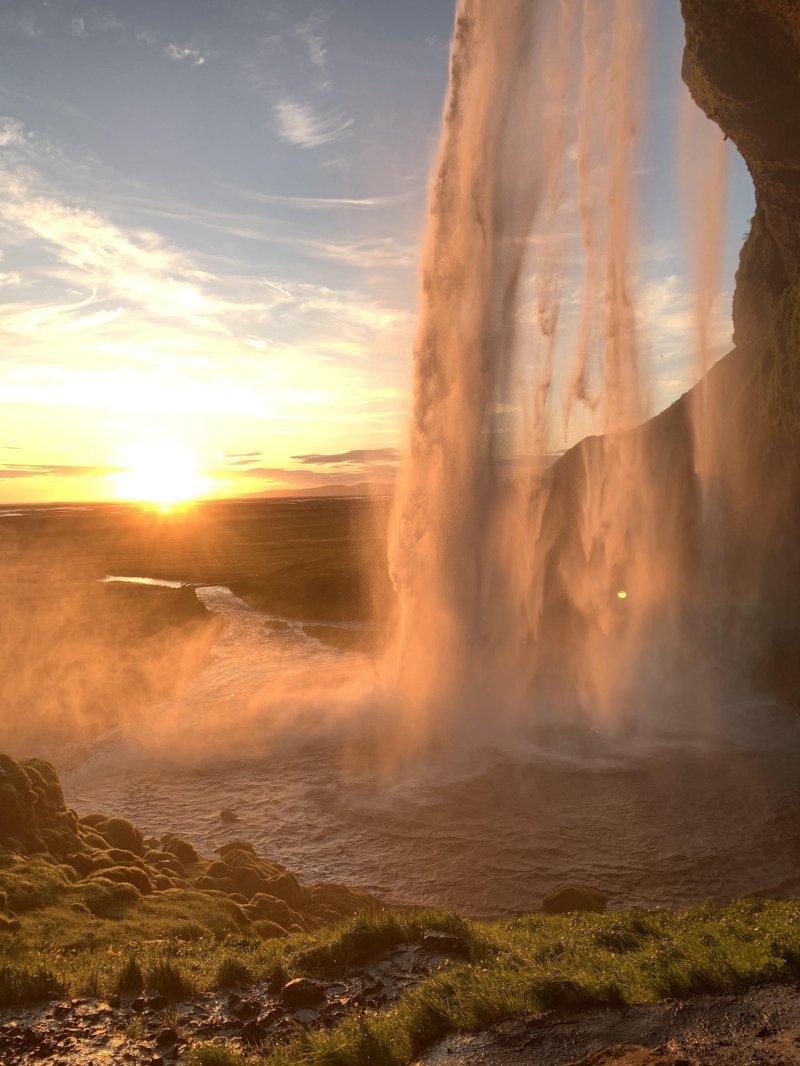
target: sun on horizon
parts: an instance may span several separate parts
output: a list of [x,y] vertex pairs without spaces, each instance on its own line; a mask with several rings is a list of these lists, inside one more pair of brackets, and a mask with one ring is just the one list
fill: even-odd
[[197,457],[189,448],[174,442],[163,441],[139,444],[126,449],[120,456],[119,470],[112,475],[117,498],[131,502],[158,505],[163,509],[204,497],[211,490],[211,480],[201,474]]

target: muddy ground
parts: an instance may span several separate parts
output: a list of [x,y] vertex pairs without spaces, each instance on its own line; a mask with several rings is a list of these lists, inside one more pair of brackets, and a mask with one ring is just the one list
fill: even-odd
[[800,1064],[800,985],[769,985],[737,995],[701,995],[686,1001],[667,1001],[660,1004],[550,1012],[539,1016],[516,1016],[479,1033],[453,1036],[439,1041],[415,1066],[571,1066],[773,1066]]

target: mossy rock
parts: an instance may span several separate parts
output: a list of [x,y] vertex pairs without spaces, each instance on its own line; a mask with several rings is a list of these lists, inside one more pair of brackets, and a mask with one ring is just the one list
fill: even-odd
[[143,866],[143,860],[141,857],[126,849],[118,848],[115,847],[108,850],[108,855],[118,865]]
[[92,856],[92,862],[91,873],[97,873],[111,868],[116,865],[113,859],[108,855],[102,852],[101,852]]
[[107,851],[109,847],[108,841],[93,830],[87,827],[79,826],[78,833],[81,842],[87,847],[97,850]]
[[183,864],[179,861],[175,855],[161,850],[151,849],[146,852],[144,856],[144,861],[148,866],[152,866],[160,870],[168,870],[179,876],[184,876],[186,872]]
[[126,819],[117,817],[111,817],[99,822],[93,826],[94,830],[107,841],[111,847],[125,850],[131,852],[136,856],[141,857],[145,851],[143,834]]
[[153,891],[153,885],[148,873],[139,867],[125,866],[113,866],[102,871],[102,877],[114,883],[130,885],[137,889],[143,895],[150,895]]
[[107,820],[107,816],[97,812],[91,812],[91,813],[83,815],[79,817],[79,824],[83,826],[95,827]]
[[287,929],[274,922],[263,919],[252,922],[251,927],[252,932],[262,939],[269,939],[284,938],[290,934]]
[[235,884],[236,888],[250,899],[260,893],[283,900],[296,909],[303,909],[304,893],[297,879],[282,866],[267,861],[257,856],[252,845],[237,840],[218,848],[222,860],[212,864],[207,873],[211,875],[226,876]]
[[65,863],[69,865],[81,877],[86,877],[94,870],[94,859],[90,853],[81,851],[72,853],[65,856]]
[[329,921],[349,917],[361,911],[373,911],[380,908],[380,904],[366,892],[333,883],[320,882],[305,889],[307,908],[311,913],[323,916]]
[[134,905],[141,900],[141,893],[131,883],[118,883],[104,877],[97,877],[81,884],[80,889],[81,896],[88,909],[96,916],[106,916],[111,912]]
[[260,920],[267,920],[287,929],[295,920],[293,911],[285,901],[263,893],[258,893],[252,899],[250,903],[246,908],[246,912],[253,921]]
[[161,844],[163,851],[171,854],[180,861],[183,865],[193,865],[199,862],[199,857],[196,851],[192,845],[178,836],[173,834],[168,834],[161,838]]

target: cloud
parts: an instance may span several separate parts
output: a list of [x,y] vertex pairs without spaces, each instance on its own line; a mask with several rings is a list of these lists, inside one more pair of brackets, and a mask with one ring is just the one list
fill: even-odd
[[13,147],[20,147],[25,145],[27,138],[24,126],[21,122],[13,118],[6,116],[0,116],[0,148]]
[[4,480],[37,477],[62,477],[75,478],[91,476],[100,476],[118,472],[120,468],[109,466],[45,464],[6,464],[0,466],[0,480]]
[[326,90],[330,88],[330,79],[327,64],[327,51],[324,39],[320,32],[327,19],[322,13],[317,12],[295,27],[294,36],[305,45],[309,61],[315,69],[317,73],[316,87],[321,90]]
[[146,29],[137,33],[136,38],[137,43],[160,53],[170,59],[179,62],[187,62],[191,66],[200,66],[205,64],[209,55],[193,44],[180,44],[173,42],[163,43],[163,40],[150,29]]
[[[287,462],[295,431],[313,448],[345,449],[359,429],[372,440],[393,442],[395,429],[406,416],[398,380],[410,345],[411,313],[341,281],[340,270],[331,286],[271,276],[237,260],[213,254],[204,257],[167,241],[159,232],[130,223],[132,200],[124,195],[94,199],[90,208],[68,196],[61,185],[73,175],[74,161],[11,117],[0,123],[6,149],[0,151],[0,175],[5,195],[0,201],[0,245],[6,253],[0,266],[5,302],[0,327],[0,403],[119,412],[128,417],[173,420],[200,414],[221,419],[269,420],[282,453],[270,441],[270,461]],[[339,246],[304,250],[337,261],[390,261],[389,245]],[[98,165],[81,160],[81,179]],[[231,461],[261,458],[238,453]]]
[[292,459],[304,465],[354,464],[361,464],[371,462],[397,462],[401,454],[394,448],[378,448],[376,449],[357,449],[335,454],[321,454],[293,455]]
[[88,38],[89,35],[87,31],[84,17],[74,17],[71,21],[71,30],[74,35],[83,38]]
[[199,66],[205,64],[207,57],[197,48],[190,46],[181,46],[171,43],[166,46],[164,50],[167,56],[172,59],[179,61],[190,60],[190,66]]
[[335,210],[344,208],[367,209],[391,207],[411,201],[425,191],[426,186],[421,185],[403,193],[383,196],[353,198],[331,197],[308,197],[265,193],[253,190],[222,185],[223,187],[245,199],[272,206],[302,210]]
[[14,26],[22,35],[31,40],[41,36],[41,30],[32,11],[28,10],[11,15],[11,21]]
[[305,149],[315,148],[330,144],[347,136],[354,123],[353,118],[344,118],[342,111],[332,111],[322,115],[317,114],[311,105],[285,96],[274,105],[274,115],[279,139]]

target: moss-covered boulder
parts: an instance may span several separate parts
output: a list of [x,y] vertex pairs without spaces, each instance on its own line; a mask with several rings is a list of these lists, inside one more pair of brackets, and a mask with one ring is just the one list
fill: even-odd
[[199,862],[199,857],[196,851],[192,845],[178,836],[173,834],[167,834],[161,838],[161,846],[163,851],[172,855],[184,865],[192,865]]
[[0,845],[22,853],[49,853],[60,858],[79,849],[81,844],[78,832],[78,820],[75,812],[66,808],[60,783],[54,766],[40,759],[17,760],[0,753]]
[[[125,850],[138,857],[143,856],[146,849],[143,834],[126,819],[119,817],[105,817],[97,815],[83,816],[80,821],[85,824],[89,824],[95,833],[104,839],[110,847]],[[87,820],[91,818],[91,823]]]
[[171,833],[158,840],[147,838],[127,819],[95,811],[79,817],[66,806],[56,769],[38,758],[20,761],[0,754],[0,848],[6,849],[13,874],[3,880],[8,885],[0,911],[10,910],[7,925],[14,922],[13,913],[48,905],[76,886],[69,907],[97,917],[118,917],[145,896],[193,889],[226,901],[239,926],[257,923],[259,936],[285,935],[286,931],[306,930],[379,905],[366,894],[337,885],[325,884],[302,886],[296,876],[281,865],[259,856],[248,842],[236,841],[221,846],[218,859],[211,862],[200,857],[192,844]]

